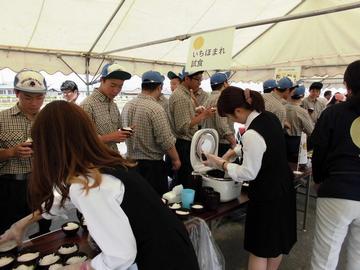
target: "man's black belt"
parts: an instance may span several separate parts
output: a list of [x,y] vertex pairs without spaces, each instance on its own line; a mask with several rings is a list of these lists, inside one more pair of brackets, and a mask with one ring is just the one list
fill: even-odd
[[30,173],[25,173],[23,174],[8,174],[0,175],[0,178],[6,179],[19,180],[26,180],[29,174]]

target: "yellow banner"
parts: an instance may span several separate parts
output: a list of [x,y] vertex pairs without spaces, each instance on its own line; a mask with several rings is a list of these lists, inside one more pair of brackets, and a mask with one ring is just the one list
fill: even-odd
[[301,67],[280,67],[275,69],[275,80],[277,80],[277,81],[284,77],[288,77],[289,78],[295,83],[300,80],[301,74]]

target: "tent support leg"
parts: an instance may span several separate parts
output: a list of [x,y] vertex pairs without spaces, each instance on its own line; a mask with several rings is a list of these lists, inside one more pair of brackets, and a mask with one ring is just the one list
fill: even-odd
[[58,58],[72,71],[85,85],[87,84],[86,81],[83,80],[83,78],[81,78],[79,74],[64,60],[61,55],[58,55],[57,58]]
[[90,95],[89,82],[89,76],[90,70],[89,72],[90,58],[87,56],[86,55],[85,62],[85,70],[86,82],[86,86],[87,90],[86,91],[86,95],[88,96]]
[[89,83],[89,85],[91,85],[100,77],[100,73],[98,76],[98,73],[101,67],[105,60],[105,58],[103,58],[101,63],[100,63],[96,72],[93,77],[93,78]]

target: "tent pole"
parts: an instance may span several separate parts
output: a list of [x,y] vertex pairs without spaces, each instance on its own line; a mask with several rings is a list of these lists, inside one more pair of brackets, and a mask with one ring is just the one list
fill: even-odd
[[88,96],[90,95],[89,82],[89,76],[90,70],[89,72],[90,59],[87,55],[85,58],[85,68],[86,84],[86,95]]
[[[26,47],[2,46],[0,44],[0,51],[3,51],[7,53],[15,52],[16,53],[20,53],[35,54],[55,56],[58,57],[59,55],[63,57],[71,57],[84,58],[85,52],[66,51],[54,50],[43,49],[25,48]],[[177,66],[181,67],[184,65],[181,63],[165,61],[155,61],[147,59],[135,58],[126,57],[122,57],[114,55],[110,56],[100,56],[94,53],[87,56],[93,59],[101,59],[113,61],[121,61],[135,63],[133,62],[144,64],[142,63],[149,64],[157,64],[162,65]]]
[[[270,66],[262,66],[249,68],[245,67],[240,67],[234,66],[236,67],[231,68],[231,70],[236,71],[258,71],[275,69],[277,67],[282,67],[288,64],[284,63],[282,65]],[[321,65],[303,65],[302,67],[303,69],[318,68],[323,68],[340,67],[346,67],[349,65],[347,64],[325,64]]]
[[88,52],[86,53],[89,54],[90,54],[102,36],[114,18],[120,9],[123,5],[125,1],[126,0],[122,0],[111,16],[98,36]]
[[[266,33],[271,29],[277,24],[273,24],[248,44],[243,48],[237,52],[232,56],[232,60],[233,59],[238,56],[238,55],[252,44]],[[299,3],[288,12],[287,12],[285,16],[289,15],[292,12],[300,6],[305,2],[305,0],[301,0]],[[238,71],[234,71],[231,75],[229,79],[234,76],[237,72]]]
[[97,76],[100,69],[100,68],[105,60],[105,58],[103,58],[101,63],[99,64],[98,68],[89,84],[93,85],[92,84],[96,81],[94,80],[97,80],[99,76]]
[[85,85],[86,83],[73,68],[63,59],[61,55],[58,55],[57,58],[58,58],[73,72]]
[[333,7],[317,10],[290,15],[261,20],[230,26],[218,28],[210,30],[202,31],[189,34],[180,35],[176,36],[149,42],[139,44],[108,51],[102,53],[96,54],[100,56],[122,51],[126,51],[130,50],[149,46],[169,42],[178,40],[181,41],[185,40],[193,36],[203,34],[216,31],[227,29],[232,27],[236,29],[236,30],[246,28],[263,25],[281,22],[294,20],[322,15],[334,13],[353,9],[360,8],[360,1],[348,4],[340,5]]
[[[276,25],[275,23],[272,25],[263,32],[248,44],[240,50],[233,55],[232,58],[233,60],[236,57],[247,48],[254,43],[261,37]],[[285,16],[287,16],[295,10],[305,2],[305,0],[303,0],[300,2],[293,8],[288,12],[287,12]]]

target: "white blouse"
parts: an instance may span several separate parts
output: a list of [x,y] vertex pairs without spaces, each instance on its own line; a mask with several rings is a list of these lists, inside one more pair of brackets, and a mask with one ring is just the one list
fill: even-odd
[[[67,202],[65,208],[59,208],[61,196],[57,193],[50,213],[56,216],[60,215],[64,216],[66,211],[75,206],[84,216],[90,234],[97,244],[101,248],[102,252],[92,259],[91,264],[94,269],[115,270],[137,269],[136,265],[133,265],[137,252],[136,241],[127,216],[120,206],[125,190],[123,183],[111,175],[103,174],[100,187],[90,189],[87,195],[84,193],[82,184],[71,184],[69,194],[71,202]],[[44,219],[53,217],[48,214],[43,214]]]
[[259,172],[262,162],[263,155],[267,147],[264,138],[256,131],[251,129],[247,130],[252,121],[261,113],[254,111],[249,114],[245,124],[246,132],[243,134],[242,139],[243,161],[241,165],[230,163],[227,166],[227,170],[229,175],[233,180],[241,182],[246,181],[254,180]]

